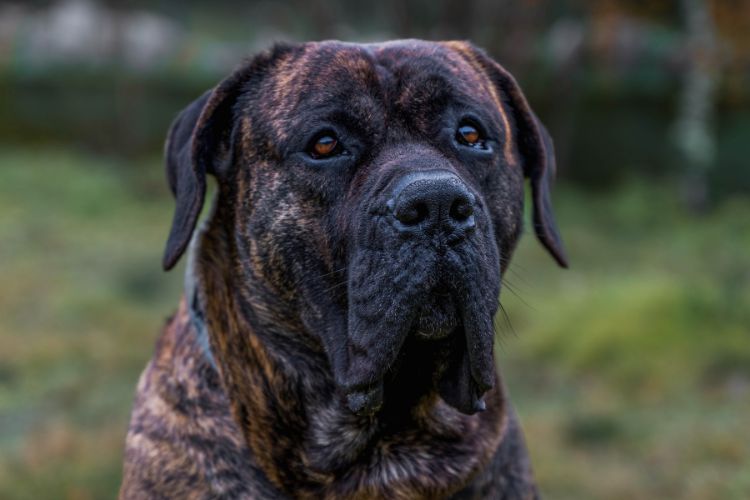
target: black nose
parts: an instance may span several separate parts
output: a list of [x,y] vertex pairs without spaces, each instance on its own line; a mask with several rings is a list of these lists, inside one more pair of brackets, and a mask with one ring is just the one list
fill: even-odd
[[435,231],[440,231],[450,236],[462,237],[475,228],[474,211],[475,197],[458,177],[450,172],[438,171],[428,171],[408,174],[398,181],[388,205],[396,221],[395,225],[402,233],[415,234],[431,234]]

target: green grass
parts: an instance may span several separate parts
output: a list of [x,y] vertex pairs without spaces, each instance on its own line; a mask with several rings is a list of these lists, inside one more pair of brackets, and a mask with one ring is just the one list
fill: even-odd
[[119,482],[122,445],[135,384],[162,323],[177,302],[181,283],[180,271],[166,276],[160,269],[160,253],[170,218],[171,204],[158,163],[145,167],[54,151],[35,153],[3,152],[0,157],[0,345],[0,498],[112,498]]
[[750,498],[750,428],[747,424],[750,402],[750,199],[729,200],[708,216],[696,217],[683,213],[669,189],[634,182],[615,193],[598,196],[562,189],[557,194],[561,225],[571,253],[571,270],[558,271],[529,234],[524,240],[507,276],[509,283],[502,297],[518,337],[501,335],[501,362],[526,432],[541,489],[554,499],[627,499],[638,498],[739,499]]
[[[513,328],[498,316],[500,364],[519,412],[543,492],[551,499],[683,498],[688,499],[744,499],[750,497],[750,304],[750,199],[729,199],[709,215],[697,218],[682,212],[671,189],[635,182],[613,193],[597,195],[565,187],[555,191],[558,218],[571,258],[572,270],[558,270],[529,233],[525,236],[509,272],[502,298]],[[61,151],[0,151],[0,499],[76,498],[112,498],[119,486],[122,447],[136,379],[150,355],[159,327],[177,304],[183,272],[161,273],[160,256],[173,209],[158,158],[141,165]]]

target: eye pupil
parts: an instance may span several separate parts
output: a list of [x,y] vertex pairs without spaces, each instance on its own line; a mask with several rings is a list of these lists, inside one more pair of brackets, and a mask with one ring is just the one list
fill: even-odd
[[312,153],[317,157],[324,157],[332,154],[335,150],[338,144],[338,142],[336,138],[330,135],[326,135],[317,139],[312,149]]
[[480,139],[480,135],[478,130],[472,125],[465,124],[459,127],[458,130],[459,139],[463,142],[470,145],[474,145],[478,143]]

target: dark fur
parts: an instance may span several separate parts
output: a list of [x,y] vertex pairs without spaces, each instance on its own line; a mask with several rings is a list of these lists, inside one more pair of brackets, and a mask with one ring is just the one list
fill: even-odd
[[[567,263],[551,212],[548,187],[555,168],[551,141],[511,76],[479,50],[464,42],[405,41],[367,46],[328,42],[276,47],[242,64],[234,73],[183,111],[171,128],[166,147],[168,180],[178,203],[163,263],[170,269],[188,246],[203,203],[207,173],[217,178],[218,192],[209,219],[195,239],[188,274],[187,299],[163,332],[154,357],[141,378],[127,441],[122,498],[533,498],[537,495],[519,428],[494,367],[492,318],[496,312],[501,278],[521,232],[525,176],[532,182],[534,228],[539,238],[562,266]],[[394,183],[408,172],[438,170],[458,176],[475,198],[476,232],[462,241],[442,232],[404,240],[394,228],[386,204]],[[320,129],[334,130],[351,154],[328,161],[312,161],[303,151]],[[455,125],[466,115],[485,126],[492,152],[478,153],[455,144]],[[423,332],[446,332],[426,340]]]

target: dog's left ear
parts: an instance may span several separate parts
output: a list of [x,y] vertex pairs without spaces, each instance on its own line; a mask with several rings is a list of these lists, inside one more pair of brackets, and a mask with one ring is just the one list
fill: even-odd
[[248,66],[239,69],[212,89],[203,94],[180,113],[170,127],[165,146],[166,170],[168,182],[176,201],[175,212],[162,263],[165,270],[171,269],[183,254],[190,241],[204,202],[206,186],[206,174],[217,175],[231,154],[234,132],[233,107],[242,85],[246,79]]
[[568,268],[568,261],[561,237],[557,228],[552,209],[550,187],[555,175],[556,165],[553,143],[548,132],[533,112],[514,77],[506,70],[481,50],[468,43],[460,43],[455,46],[474,65],[478,63],[498,90],[498,97],[509,112],[514,120],[516,141],[523,165],[524,175],[530,179],[533,202],[533,224],[537,237],[561,267]]

